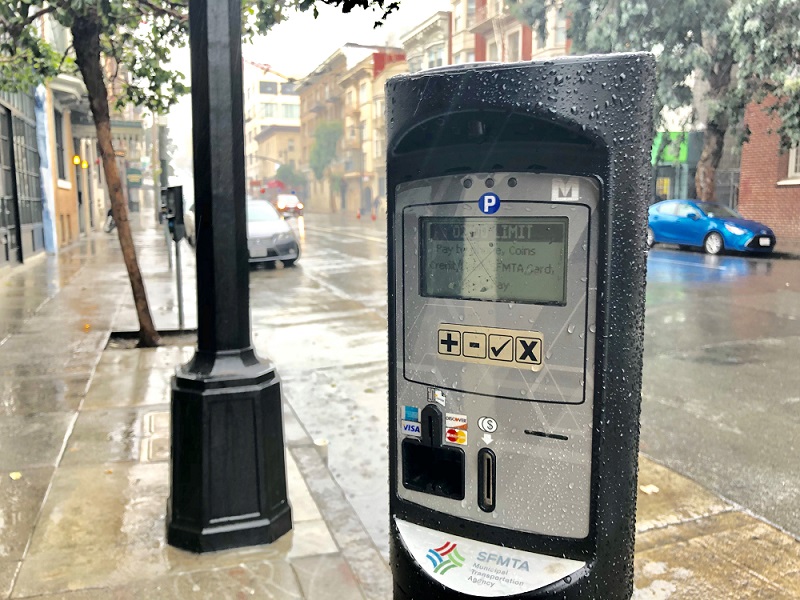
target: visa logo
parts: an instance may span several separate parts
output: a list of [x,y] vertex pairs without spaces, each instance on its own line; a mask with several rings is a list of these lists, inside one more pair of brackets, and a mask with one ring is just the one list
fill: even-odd
[[420,423],[411,421],[402,421],[401,429],[404,434],[413,436],[417,437],[421,437],[421,427]]

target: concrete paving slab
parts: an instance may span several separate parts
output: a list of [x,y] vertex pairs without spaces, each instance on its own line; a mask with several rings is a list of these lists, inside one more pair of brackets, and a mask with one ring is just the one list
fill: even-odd
[[8,472],[0,472],[0,561],[17,560],[22,558],[29,541],[53,473],[53,468],[32,468],[18,472],[18,479],[12,479]]
[[345,560],[339,555],[317,556],[294,560],[292,564],[303,592],[305,598],[317,600],[361,600],[365,597],[359,590],[352,573]]
[[175,368],[189,360],[194,352],[194,348],[190,346],[163,346],[158,348],[139,349],[135,352],[125,349],[107,349],[103,352],[97,367],[97,374],[105,376],[109,376],[129,374],[136,371],[164,370],[174,372]]
[[75,411],[86,392],[89,380],[89,374],[58,377],[6,378],[0,379],[0,417],[13,416],[27,416],[55,412],[71,412]]
[[[42,593],[17,587],[10,598],[46,598],[50,600],[96,600],[101,597],[116,600],[136,600],[147,599],[170,600],[200,599],[215,600],[239,600],[243,598],[253,598],[299,600],[305,598],[290,563],[281,559],[253,562],[240,562],[230,565],[152,577],[147,576],[146,569],[139,577],[135,572],[123,574],[118,572],[111,578],[92,587],[86,586],[79,580],[73,579],[67,584],[74,587],[56,591]],[[54,571],[50,571],[51,578]]]
[[174,369],[161,369],[145,371],[139,370],[130,370],[122,373],[116,372],[107,373],[106,367],[98,365],[83,405],[84,410],[160,405],[169,402],[169,383],[174,373]]
[[20,564],[18,561],[9,561],[0,559],[0,598],[7,599],[10,595],[13,581]]
[[62,450],[66,434],[75,420],[75,413],[60,412],[56,413],[33,414],[21,416],[7,416],[0,420],[0,471],[21,471],[34,467],[54,466]]
[[[168,414],[169,405],[156,405],[131,409],[83,410],[78,417],[69,440],[62,462],[64,466],[83,465],[132,461],[140,461],[142,441],[152,433],[145,429],[145,418],[154,411],[162,411]],[[165,432],[169,432],[169,421],[167,420]]]
[[[670,527],[669,539],[663,529],[642,534],[637,542],[634,599],[695,600],[699,598],[722,600],[766,598],[787,599],[800,597],[800,582],[797,569],[800,557],[797,543],[770,526],[736,512],[720,514]],[[661,539],[654,544],[648,539],[651,535]]]

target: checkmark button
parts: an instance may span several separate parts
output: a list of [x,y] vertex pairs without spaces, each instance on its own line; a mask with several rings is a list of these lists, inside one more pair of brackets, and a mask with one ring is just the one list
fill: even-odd
[[513,353],[514,348],[512,342],[513,338],[510,336],[495,334],[489,335],[489,359],[491,360],[507,362],[513,362],[514,358]]

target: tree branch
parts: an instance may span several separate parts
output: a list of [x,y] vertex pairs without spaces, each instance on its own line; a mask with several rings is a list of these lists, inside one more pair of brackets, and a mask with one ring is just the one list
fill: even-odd
[[60,3],[56,4],[52,4],[42,9],[27,17],[24,22],[24,26],[29,25],[35,21],[40,17],[52,12],[60,8]]
[[188,20],[188,13],[181,13],[174,9],[156,5],[148,0],[139,0],[142,4],[146,6],[156,13],[174,18],[181,22],[184,22]]

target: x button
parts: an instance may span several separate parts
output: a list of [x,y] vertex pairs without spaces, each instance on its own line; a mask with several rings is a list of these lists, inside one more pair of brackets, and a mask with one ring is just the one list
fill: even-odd
[[542,361],[541,359],[542,347],[542,340],[538,338],[516,337],[515,358],[517,363],[536,365],[540,365]]

